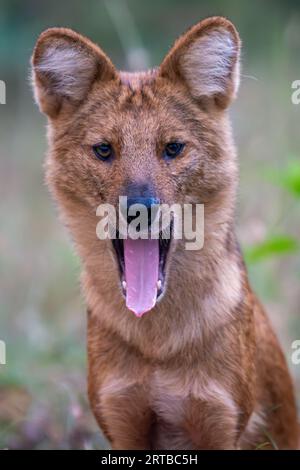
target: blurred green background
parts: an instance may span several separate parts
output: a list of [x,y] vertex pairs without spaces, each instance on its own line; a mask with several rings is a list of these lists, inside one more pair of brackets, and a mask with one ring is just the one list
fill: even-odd
[[298,404],[300,400],[300,366],[291,365],[291,342],[300,338],[300,222],[300,107],[291,103],[291,83],[300,77],[300,1],[153,0],[149,2],[138,0],[69,0],[36,1],[0,0],[0,79],[7,83],[7,104],[0,106],[0,337],[7,344],[7,365],[0,367],[0,447],[17,448],[102,448],[106,445],[97,428],[88,407],[86,393],[85,310],[79,291],[79,263],[72,250],[43,181],[43,157],[46,149],[45,128],[46,122],[34,104],[30,87],[29,59],[39,33],[49,26],[68,26],[98,42],[120,68],[139,69],[158,64],[176,37],[195,22],[209,15],[225,15],[235,23],[243,39],[243,68],[239,97],[231,112],[240,159],[241,182],[239,192],[237,221],[239,236],[246,257],[252,284],[268,309],[271,319],[282,342],[296,385]]

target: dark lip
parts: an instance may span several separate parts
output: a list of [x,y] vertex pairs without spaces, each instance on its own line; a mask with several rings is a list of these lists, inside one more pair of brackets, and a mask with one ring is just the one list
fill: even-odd
[[[172,225],[171,228],[171,235],[170,239],[162,238],[162,234],[160,234],[159,241],[159,278],[162,282],[162,286],[157,293],[157,302],[161,299],[164,294],[166,285],[166,270],[167,264],[169,257],[170,249],[172,241]],[[126,293],[124,288],[122,284],[125,280],[125,269],[124,252],[124,248],[123,239],[119,238],[119,232],[117,232],[116,237],[112,242],[118,266],[119,273],[122,292],[123,296],[126,297]]]

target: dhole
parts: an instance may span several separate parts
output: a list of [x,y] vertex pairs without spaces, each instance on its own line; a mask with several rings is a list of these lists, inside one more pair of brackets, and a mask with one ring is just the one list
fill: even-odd
[[[226,18],[214,17],[200,22],[178,39],[159,67],[145,72],[132,73],[118,71],[100,48],[89,40],[69,29],[59,28],[48,29],[39,36],[32,58],[35,97],[42,112],[47,114],[49,150],[46,163],[46,178],[83,263],[82,284],[88,308],[88,386],[90,402],[97,421],[114,449],[210,449],[297,448],[297,420],[292,384],[284,357],[264,311],[249,285],[246,270],[235,234],[234,215],[238,176],[236,156],[228,116],[228,109],[238,90],[240,41],[236,28]],[[150,241],[99,240],[96,235],[96,208],[101,203],[109,203],[117,207],[120,194],[131,200],[159,201],[167,204],[202,203],[205,207],[204,248],[198,251],[186,251],[182,240],[154,241],[150,253]],[[126,289],[130,290],[133,308],[139,319],[126,306]],[[155,294],[154,305],[149,305],[149,291]]]

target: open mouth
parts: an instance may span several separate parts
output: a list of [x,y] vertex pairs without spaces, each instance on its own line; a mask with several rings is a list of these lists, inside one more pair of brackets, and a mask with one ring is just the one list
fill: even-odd
[[160,234],[159,239],[121,239],[117,232],[117,238],[112,241],[119,267],[122,290],[124,296],[126,300],[126,306],[130,310],[139,318],[145,313],[153,308],[158,301],[163,297],[165,288],[166,276],[166,266],[171,243],[171,237],[167,239]]

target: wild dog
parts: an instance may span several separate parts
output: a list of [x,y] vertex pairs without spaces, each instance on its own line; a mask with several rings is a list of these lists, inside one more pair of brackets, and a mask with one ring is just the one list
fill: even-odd
[[[251,289],[235,233],[234,214],[238,177],[237,162],[227,110],[236,95],[239,82],[240,39],[235,27],[226,18],[212,17],[198,23],[177,40],[158,68],[136,73],[118,71],[102,50],[88,39],[69,29],[53,28],[41,33],[32,56],[34,92],[41,111],[47,115],[49,149],[46,161],[46,179],[72,237],[83,264],[82,285],[88,308],[88,390],[91,405],[98,423],[114,449],[251,449],[258,447],[290,449],[297,446],[297,418],[292,383],[283,354],[264,311]],[[183,241],[172,239],[167,243],[157,240],[150,246],[150,241],[116,240],[99,240],[96,235],[96,208],[103,202],[117,207],[120,194],[134,201],[142,198],[150,202],[205,204],[204,247],[197,251],[185,251]],[[133,298],[133,310],[140,314],[149,309],[148,289],[155,294],[154,304],[147,313],[138,318],[127,309],[123,285],[137,293]],[[153,277],[160,282],[159,288],[149,284]]]

